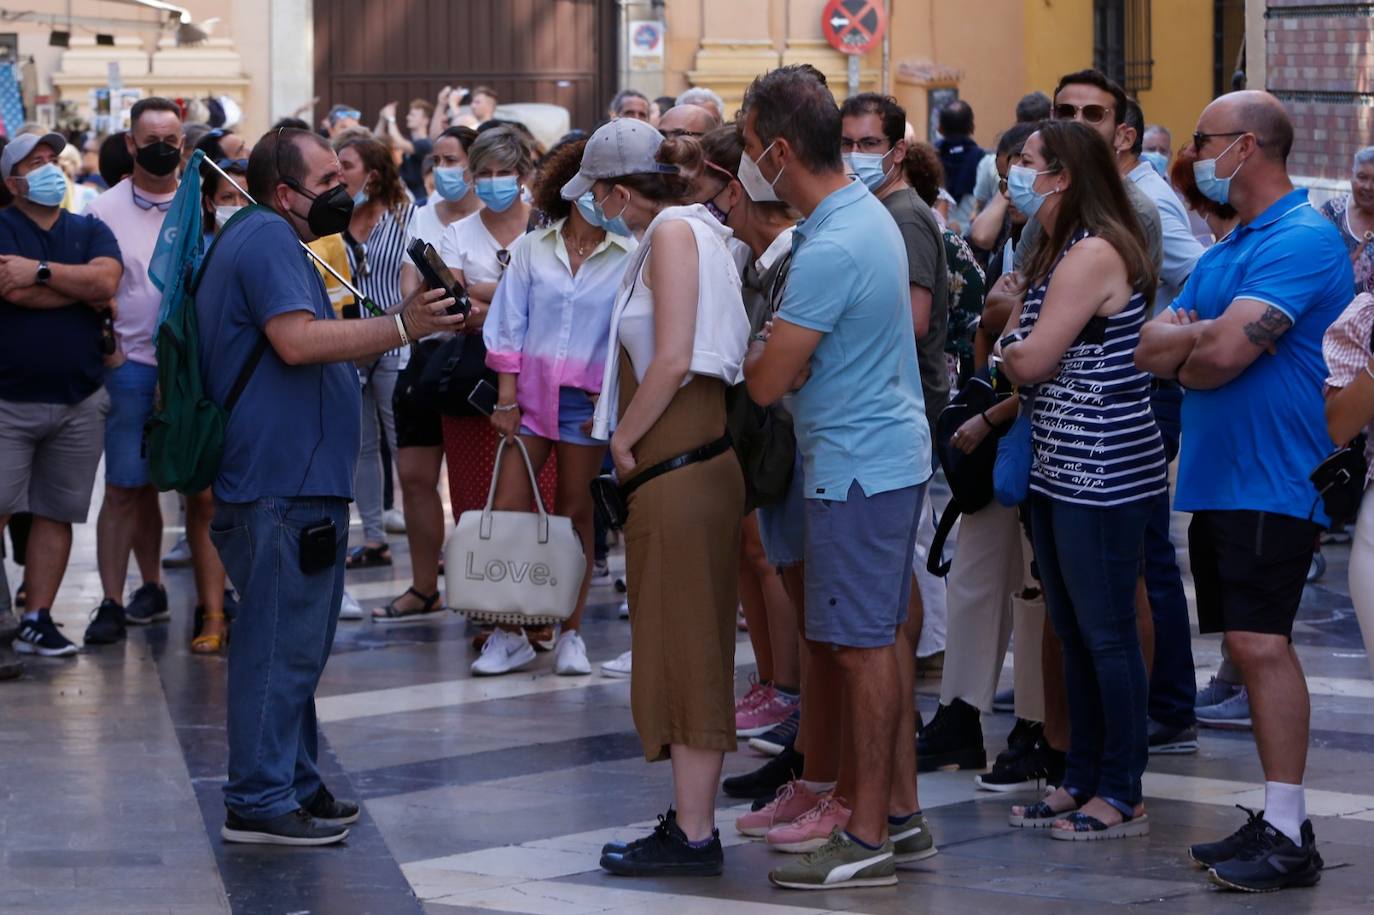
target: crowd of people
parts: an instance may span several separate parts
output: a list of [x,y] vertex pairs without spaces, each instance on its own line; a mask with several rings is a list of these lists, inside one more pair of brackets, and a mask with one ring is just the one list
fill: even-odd
[[[1022,99],[993,150],[977,145],[973,108],[958,100],[938,112],[939,142],[921,143],[896,99],[868,92],[838,102],[817,69],[794,64],[758,76],[731,121],[718,94],[699,86],[674,99],[618,92],[603,123],[544,148],[524,124],[499,117],[494,91],[445,88],[437,100],[385,105],[371,131],[356,108],[335,104],[318,128],[287,118],[257,140],[187,121],[173,100],[138,101],[125,134],[73,143],[39,128],[9,139],[0,159],[0,466],[0,516],[23,563],[16,619],[0,618],[0,675],[20,671],[8,648],[51,659],[79,653],[50,616],[103,457],[105,486],[95,530],[102,594],[83,639],[107,646],[174,613],[161,577],[163,522],[143,435],[157,405],[162,289],[148,271],[180,178],[197,150],[205,236],[194,279],[200,382],[224,415],[223,456],[211,488],[185,494],[186,548],[195,576],[193,653],[230,652],[225,841],[324,846],[344,839],[360,808],[331,794],[317,770],[314,695],[340,620],[386,624],[431,619],[464,599],[439,588],[446,523],[439,478],[447,464],[452,510],[529,511],[535,491],[575,528],[587,567],[575,606],[562,626],[489,625],[474,637],[474,675],[507,675],[551,649],[556,675],[592,674],[582,623],[591,583],[609,581],[606,520],[593,509],[592,481],[613,471],[629,509],[622,536],[632,650],[601,665],[604,676],[629,677],[633,718],[647,761],[670,761],[673,803],[647,837],[604,847],[600,866],[616,875],[717,875],[723,870],[716,792],[754,801],[734,828],[790,856],[768,875],[776,886],[807,890],[896,884],[898,867],[938,853],[918,792],[918,772],[968,769],[987,792],[1044,791],[1008,809],[1008,826],[1071,842],[1147,836],[1142,778],[1152,755],[1197,752],[1199,725],[1254,729],[1266,803],[1230,836],[1188,849],[1217,885],[1252,892],[1315,884],[1323,869],[1303,791],[1310,708],[1292,631],[1319,538],[1341,523],[1310,476],[1338,446],[1373,467],[1362,437],[1374,418],[1374,147],[1355,157],[1351,193],[1314,208],[1286,171],[1294,128],[1280,101],[1260,91],[1235,91],[1210,103],[1180,148],[1113,80],[1087,69]],[[1170,525],[1173,510],[1192,513],[1187,538],[1200,632],[1223,634],[1224,665],[1198,688],[1188,603]],[[1374,639],[1374,512],[1367,480],[1350,553],[1351,592],[1365,637]],[[411,585],[384,605],[365,609],[347,593],[347,571],[393,564],[388,533],[406,533]],[[406,257],[414,239],[430,243],[468,295],[465,313]],[[946,564],[930,486],[941,471],[960,506],[957,547]],[[989,766],[981,718],[1001,709],[1017,716],[1006,747]],[[724,758],[743,738],[768,757],[759,769],[721,781]],[[737,630],[747,628],[759,671],[735,698]],[[924,723],[914,703],[917,676],[942,676],[939,710]],[[1013,690],[997,692],[1009,643],[1014,646]],[[125,596],[131,555],[141,583]],[[348,544],[352,500],[362,533]]]

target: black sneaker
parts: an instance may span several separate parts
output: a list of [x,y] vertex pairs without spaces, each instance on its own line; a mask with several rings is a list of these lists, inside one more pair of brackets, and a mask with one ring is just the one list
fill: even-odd
[[960,699],[956,699],[950,706],[941,705],[930,723],[919,733],[917,745],[918,772],[931,772],[943,769],[985,769],[987,763],[978,709]]
[[1148,750],[1150,755],[1179,755],[1196,753],[1198,749],[1197,732],[1196,724],[1181,728],[1170,727],[1152,719],[1148,723]]
[[320,823],[328,825],[347,825],[356,822],[360,815],[360,807],[356,802],[337,800],[324,784],[308,799],[301,802],[302,808]]
[[782,786],[792,780],[801,777],[804,759],[803,755],[788,747],[761,767],[749,773],[724,779],[721,787],[727,796],[739,798],[750,798],[771,797]]
[[316,846],[337,843],[346,838],[349,833],[347,826],[322,823],[300,808],[274,818],[258,820],[244,818],[226,808],[226,820],[220,834],[224,841],[233,843],[302,846]]
[[[616,854],[624,854],[630,850],[639,848],[651,842],[658,829],[646,836],[629,842],[609,842],[603,845],[601,851],[601,855]],[[658,816],[659,828],[669,825],[675,827],[675,809],[670,807],[666,814]]]
[[800,721],[800,712],[799,708],[790,713],[789,717],[770,730],[749,740],[749,746],[754,749],[767,755],[776,756],[792,748],[799,731]]
[[714,831],[709,843],[699,848],[692,847],[683,832],[677,825],[671,808],[667,816],[660,816],[658,825],[648,837],[625,846],[624,850],[604,851],[600,859],[600,866],[610,873],[621,876],[716,876],[723,872],[723,853],[718,831]]
[[1215,883],[1226,888],[1246,892],[1271,892],[1291,887],[1311,887],[1319,881],[1324,863],[1316,850],[1315,839],[1310,820],[1303,822],[1301,829],[1302,846],[1298,845],[1262,818],[1233,858],[1218,863],[1209,870],[1209,877]]
[[124,608],[116,601],[106,598],[92,613],[92,618],[83,638],[86,645],[104,645],[117,643],[126,637],[126,614]]
[[1263,827],[1263,810],[1256,811],[1241,805],[1234,805],[1247,814],[1247,822],[1230,835],[1216,842],[1195,844],[1189,848],[1189,855],[1192,861],[1205,870],[1235,857]]
[[1000,755],[989,772],[976,777],[975,782],[981,789],[1002,793],[1032,788],[1048,788],[1062,784],[1065,765],[1065,754],[1054,750],[1045,743],[1042,737],[1027,751],[1018,755],[1009,750]]
[[59,632],[59,625],[53,622],[48,609],[44,608],[38,611],[37,619],[24,618],[20,620],[19,630],[15,638],[14,647],[19,654],[34,654],[45,657],[71,656],[78,653],[78,647]]
[[124,610],[125,619],[129,625],[146,625],[169,620],[171,615],[169,610],[166,589],[159,583],[146,583],[134,592]]

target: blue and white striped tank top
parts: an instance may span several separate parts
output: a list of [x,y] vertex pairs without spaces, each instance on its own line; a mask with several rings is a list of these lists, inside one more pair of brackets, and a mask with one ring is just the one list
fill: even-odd
[[[1150,305],[1146,297],[1136,291],[1122,311],[1107,318],[1094,317],[1062,357],[1054,378],[1035,387],[1031,419],[1034,457],[1030,490],[1059,501],[1102,508],[1156,496],[1167,490],[1167,469],[1162,442],[1150,405],[1150,375],[1135,368],[1132,358]],[[1053,270],[1043,282],[1027,291],[1018,327],[1029,331],[1037,322]],[[1064,253],[1088,235],[1084,230],[1071,240]]]

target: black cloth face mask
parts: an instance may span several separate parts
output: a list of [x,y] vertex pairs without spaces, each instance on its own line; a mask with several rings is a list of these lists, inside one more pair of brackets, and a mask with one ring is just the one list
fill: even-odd
[[146,171],[154,176],[161,177],[168,175],[175,171],[181,161],[181,152],[179,148],[163,141],[158,141],[138,148],[135,157],[137,164]]
[[348,227],[353,211],[353,202],[344,185],[340,184],[317,196],[305,190],[295,179],[283,178],[283,183],[296,192],[313,201],[305,219],[312,233],[319,237],[323,237],[341,233]]

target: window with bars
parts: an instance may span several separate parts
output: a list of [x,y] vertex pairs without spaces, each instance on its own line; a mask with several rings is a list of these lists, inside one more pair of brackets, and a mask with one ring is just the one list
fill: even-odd
[[1151,0],[1094,0],[1094,66],[1122,85],[1128,93],[1134,95],[1151,88],[1153,66],[1151,28],[1152,24]]

